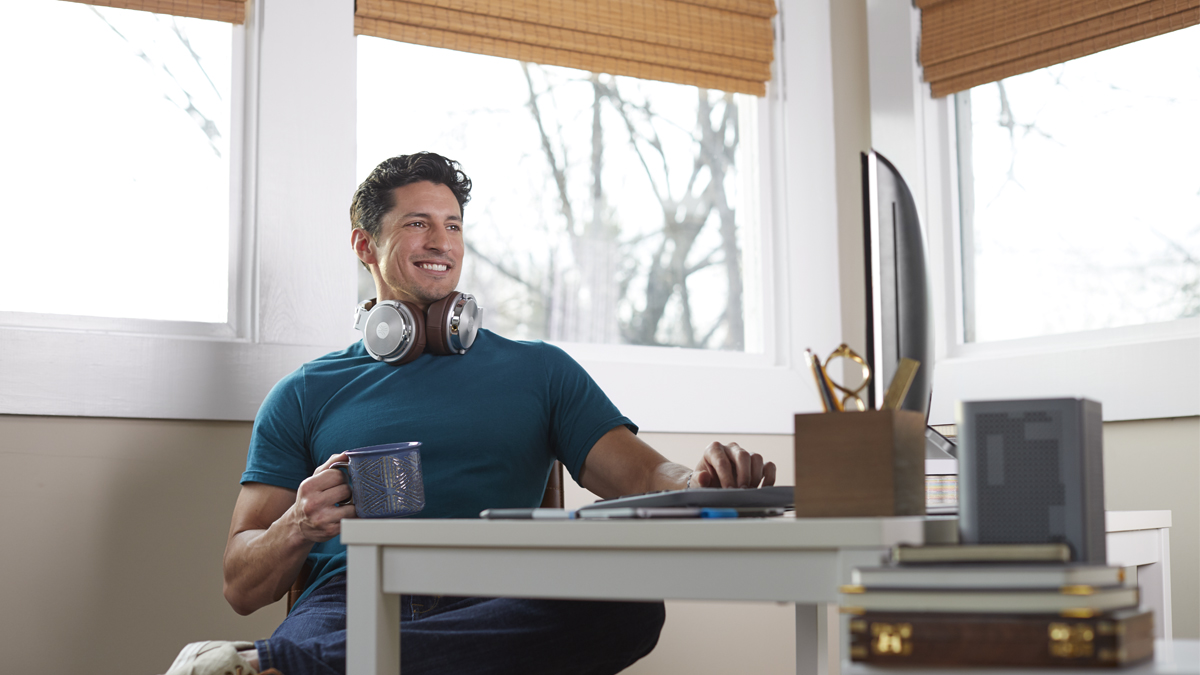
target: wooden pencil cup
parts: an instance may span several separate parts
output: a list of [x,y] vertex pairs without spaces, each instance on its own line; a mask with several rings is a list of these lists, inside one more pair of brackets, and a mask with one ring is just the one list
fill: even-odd
[[795,414],[795,501],[797,517],[860,517],[925,515],[925,431],[924,416],[917,412],[904,410]]

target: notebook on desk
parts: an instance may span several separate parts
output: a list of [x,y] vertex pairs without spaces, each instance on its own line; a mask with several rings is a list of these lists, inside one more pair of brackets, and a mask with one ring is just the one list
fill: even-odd
[[697,488],[666,491],[601,500],[580,508],[580,512],[596,509],[621,508],[692,507],[705,508],[782,508],[787,509],[794,508],[794,486],[770,486],[761,488]]

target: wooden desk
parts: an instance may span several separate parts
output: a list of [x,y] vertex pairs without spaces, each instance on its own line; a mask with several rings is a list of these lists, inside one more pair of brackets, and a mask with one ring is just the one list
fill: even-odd
[[878,564],[889,547],[899,543],[922,544],[926,525],[922,517],[896,518],[642,521],[636,522],[431,520],[344,520],[341,541],[348,546],[347,637],[347,672],[351,675],[393,675],[399,671],[400,593],[592,599],[658,600],[664,599],[782,601],[795,603],[797,674],[822,675],[838,668],[839,633],[836,607],[838,586],[849,582],[853,567]]

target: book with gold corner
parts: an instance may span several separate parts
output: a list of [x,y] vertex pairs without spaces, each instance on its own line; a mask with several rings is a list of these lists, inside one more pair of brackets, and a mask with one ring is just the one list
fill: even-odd
[[1052,615],[1016,615],[895,612],[873,612],[851,617],[849,623],[851,661],[876,665],[915,666],[1010,666],[1119,667],[1143,661],[1153,656],[1154,642],[1153,612],[1133,609],[1101,614],[1089,618],[1069,619]]

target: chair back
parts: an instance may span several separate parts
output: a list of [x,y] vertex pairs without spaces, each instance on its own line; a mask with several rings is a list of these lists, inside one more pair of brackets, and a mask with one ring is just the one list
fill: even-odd
[[552,467],[541,505],[542,508],[564,508],[564,497],[563,468],[562,462],[555,461]]

